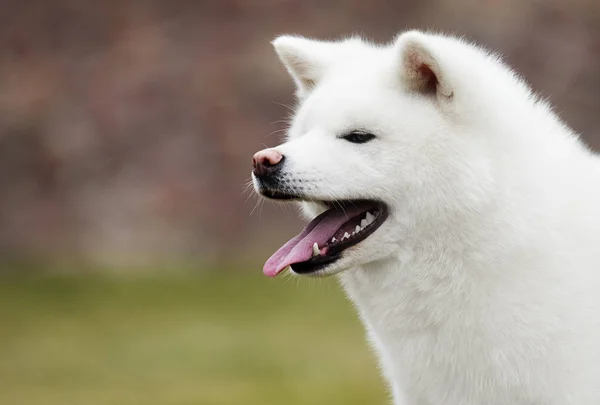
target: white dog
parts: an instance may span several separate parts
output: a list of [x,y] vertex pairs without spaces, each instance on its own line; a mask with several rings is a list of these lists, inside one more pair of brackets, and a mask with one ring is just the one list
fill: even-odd
[[357,308],[398,405],[600,405],[600,160],[583,145],[575,134],[499,58],[460,39],[412,31],[400,34],[392,45],[378,46],[354,37],[340,42],[324,42],[289,36],[278,37],[273,43],[278,55],[296,83],[299,103],[285,144],[258,152],[254,157],[253,179],[256,190],[265,197],[298,201],[312,220],[300,234],[285,244],[265,264],[264,273],[273,277],[289,266],[294,273],[321,276],[337,273],[345,290]]

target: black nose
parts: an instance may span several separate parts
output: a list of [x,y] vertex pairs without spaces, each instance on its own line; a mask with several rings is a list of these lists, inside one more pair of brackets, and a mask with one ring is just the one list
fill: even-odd
[[278,152],[273,149],[266,149],[256,153],[253,158],[253,172],[255,176],[259,177],[263,177],[271,175],[280,170],[282,166],[284,160],[284,156]]

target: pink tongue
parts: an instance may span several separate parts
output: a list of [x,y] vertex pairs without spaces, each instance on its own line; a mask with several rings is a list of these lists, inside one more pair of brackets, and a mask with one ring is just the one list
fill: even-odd
[[366,208],[353,206],[341,211],[331,209],[323,213],[310,222],[301,233],[290,240],[272,255],[266,262],[263,269],[264,274],[270,277],[274,277],[289,265],[309,260],[313,254],[313,246],[315,242],[321,247],[325,246],[341,226],[350,219],[363,212]]

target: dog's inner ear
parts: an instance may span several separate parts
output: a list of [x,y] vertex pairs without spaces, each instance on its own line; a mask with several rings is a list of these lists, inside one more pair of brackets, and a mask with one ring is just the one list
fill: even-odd
[[273,45],[280,59],[296,83],[298,97],[302,98],[314,88],[321,77],[325,68],[325,61],[327,57],[325,48],[326,44],[322,42],[299,37],[289,36],[280,36],[272,42]]
[[[413,67],[411,68],[415,70],[415,85],[420,92],[426,93],[435,94],[439,83],[436,74],[431,66],[426,63],[414,61]],[[416,59],[416,55],[412,56]]]
[[[401,73],[403,81],[408,89],[425,95],[438,96],[442,96],[448,98],[452,97],[452,89],[449,85],[438,62],[430,50],[425,46],[420,35],[412,35],[409,33],[402,36],[398,39],[398,44],[401,54]],[[408,38],[404,38],[407,34]]]

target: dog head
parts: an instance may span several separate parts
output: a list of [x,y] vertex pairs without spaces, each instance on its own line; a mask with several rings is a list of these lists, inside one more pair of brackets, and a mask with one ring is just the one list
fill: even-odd
[[308,217],[313,219],[302,233],[287,243],[269,259],[263,271],[273,277],[288,266],[298,274],[327,275],[388,257],[398,251],[409,229],[438,221],[447,221],[451,216],[475,210],[488,198],[491,176],[484,137],[479,133],[487,126],[471,119],[470,109],[485,108],[485,97],[480,97],[486,77],[478,72],[494,67],[487,55],[462,41],[413,31],[402,34],[389,46],[375,46],[355,37],[339,42],[324,42],[289,36],[278,37],[272,44],[296,84],[298,105],[285,143],[259,152],[254,156],[252,177],[256,192],[267,198],[299,201]]

